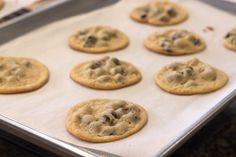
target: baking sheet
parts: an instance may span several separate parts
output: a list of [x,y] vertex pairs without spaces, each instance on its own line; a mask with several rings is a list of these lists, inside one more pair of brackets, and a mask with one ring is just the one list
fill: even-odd
[[[124,0],[113,6],[84,15],[71,18],[48,25],[1,46],[0,51],[1,55],[6,56],[22,56],[35,58],[46,64],[50,71],[50,80],[44,87],[34,92],[22,94],[10,95],[0,95],[0,113],[3,115],[45,134],[73,144],[98,149],[125,156],[155,156],[178,137],[189,130],[191,125],[197,122],[211,110],[220,101],[235,89],[236,85],[236,70],[232,67],[236,67],[234,59],[235,53],[225,49],[222,45],[223,36],[228,29],[234,26],[236,18],[232,15],[214,8],[202,2],[193,0],[176,0],[188,8],[191,17],[185,22],[177,26],[161,27],[155,27],[137,23],[131,20],[128,15],[133,8],[148,1]],[[93,144],[81,141],[75,138],[65,131],[65,120],[66,112],[69,107],[81,101],[94,98],[104,98],[125,99],[142,105],[147,111],[149,115],[149,121],[145,127],[139,132],[125,139],[109,143],[97,144]],[[154,84],[153,74],[164,65],[172,62],[185,60],[193,58],[194,56],[226,72],[230,77],[229,83],[222,89],[213,93],[203,95],[185,96],[179,96],[165,93]],[[115,56],[121,59],[129,61],[137,66],[142,73],[143,77],[141,82],[133,86],[119,90],[109,91],[103,91],[90,89],[79,85],[70,80],[69,75],[70,69],[77,63],[90,59],[99,58],[106,55]],[[130,45],[126,49],[119,51],[105,54],[95,55],[76,52],[67,47],[67,39],[69,35],[79,28],[85,27],[98,24],[104,24],[113,26],[125,32],[130,38]],[[143,39],[152,32],[164,30],[168,28],[187,28],[200,34],[205,38],[208,48],[203,52],[192,55],[175,57],[165,56],[150,52],[143,47]],[[206,33],[202,30],[208,26],[212,26],[215,30]],[[207,17],[205,11],[199,11],[199,8],[207,11]]]
[[0,10],[0,18],[1,18],[15,11],[16,11],[21,8],[31,4],[36,1],[38,0],[3,0],[5,1],[5,5],[4,5],[3,9]]

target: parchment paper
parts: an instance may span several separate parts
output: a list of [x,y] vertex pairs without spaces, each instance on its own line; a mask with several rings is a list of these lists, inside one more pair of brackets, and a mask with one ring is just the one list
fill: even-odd
[[[44,87],[36,91],[30,93],[11,95],[0,95],[0,113],[8,117],[45,134],[74,144],[102,150],[129,157],[140,156],[146,157],[150,156],[154,156],[162,149],[175,139],[203,116],[236,87],[236,52],[225,49],[222,44],[224,35],[231,27],[235,26],[236,17],[232,15],[209,6],[203,2],[192,0],[177,0],[189,10],[190,16],[187,21],[177,26],[161,27],[156,27],[142,24],[132,21],[128,15],[133,8],[148,1],[145,0],[124,0],[108,8],[101,9],[82,16],[78,16],[54,23],[41,28],[1,46],[0,51],[1,55],[6,56],[22,56],[35,58],[46,64],[50,71],[50,80]],[[127,138],[114,142],[98,144],[87,143],[77,139],[68,133],[65,128],[65,119],[68,108],[75,104],[85,100],[96,98],[125,99],[142,105],[147,111],[149,116],[149,120],[146,126],[139,132]],[[155,85],[153,77],[154,73],[164,65],[168,64],[174,61],[181,61],[194,58],[192,57],[196,57],[203,61],[212,65],[226,72],[230,77],[228,84],[223,88],[215,92],[209,94],[188,96],[182,96],[174,95],[164,92]],[[142,81],[136,85],[118,90],[108,91],[93,90],[74,83],[69,77],[69,72],[75,64],[91,59],[98,58],[106,55],[115,56],[123,60],[129,61],[139,68],[143,76]],[[81,28],[99,24],[110,25],[123,31],[130,37],[130,44],[126,49],[111,53],[96,55],[79,52],[70,49],[67,45],[67,39],[69,35],[79,28]],[[186,28],[202,35],[206,41],[207,45],[207,49],[203,52],[192,55],[173,57],[160,55],[146,50],[143,45],[143,40],[146,36],[155,31],[162,31],[168,28]],[[215,30],[206,33],[202,30],[207,26],[212,26]]]
[[0,10],[0,18],[5,16],[13,12],[18,10],[19,9],[32,3],[38,0],[4,0],[5,2],[4,8]]

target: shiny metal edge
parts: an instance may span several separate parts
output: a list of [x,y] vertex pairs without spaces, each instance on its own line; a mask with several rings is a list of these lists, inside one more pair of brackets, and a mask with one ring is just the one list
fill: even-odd
[[16,23],[32,16],[40,13],[47,10],[63,4],[72,0],[56,0],[54,1],[46,3],[48,4],[43,5],[38,8],[35,8],[37,9],[30,11],[32,12],[26,13],[26,14],[15,18],[0,25],[0,29]]
[[158,157],[166,157],[170,155],[172,153],[178,148],[182,145],[190,138],[199,130],[203,127],[212,119],[218,114],[226,107],[230,104],[230,102],[236,99],[236,89],[233,90],[233,91],[219,102],[212,108],[203,116],[197,121],[190,126],[182,132],[182,134],[177,137],[173,140],[165,147],[158,153],[155,155]]
[[27,141],[31,142],[34,144],[39,145],[46,149],[47,150],[59,155],[62,156],[69,157],[67,156],[74,157],[82,156],[91,157],[97,157],[98,155],[84,148],[80,148],[73,146],[72,145],[56,139],[52,137],[48,136],[33,129],[21,124],[2,115],[0,115],[0,128],[5,131],[13,134],[21,138],[23,137],[23,138],[27,139]]

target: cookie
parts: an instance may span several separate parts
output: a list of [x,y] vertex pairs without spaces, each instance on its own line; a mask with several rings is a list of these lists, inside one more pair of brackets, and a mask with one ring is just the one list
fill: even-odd
[[27,92],[35,90],[41,87],[48,81],[49,75],[47,67],[38,61],[35,60],[30,58],[5,57],[0,57],[0,93],[3,94],[11,94],[16,93]]
[[224,46],[229,49],[235,51],[236,51],[236,28],[234,28],[230,30],[226,35],[224,39]]
[[144,108],[139,105],[135,104],[131,102],[120,100],[99,99],[95,99],[80,103],[70,108],[67,114],[66,123],[66,127],[69,132],[73,135],[77,137],[82,140],[90,142],[109,142],[121,139],[131,135],[137,132],[144,127],[147,122],[148,118],[147,114]]
[[190,95],[195,94],[208,93],[214,91],[215,91],[221,88],[226,84],[228,80],[228,76],[223,72],[207,64],[202,62],[195,58],[186,62],[175,62],[160,69],[155,76],[155,81],[158,86],[162,89],[170,93],[182,95]]
[[128,62],[122,61],[114,57],[109,57],[107,56],[100,59],[96,60],[87,61],[79,64],[74,67],[71,71],[70,75],[71,79],[80,84],[91,88],[108,90],[106,89],[116,89],[132,85],[140,81],[142,77],[140,73],[136,67]]
[[130,15],[133,20],[143,23],[151,24],[152,25],[161,26],[172,25],[180,23],[184,21],[188,18],[188,12],[181,6],[175,3],[168,1],[162,0],[160,1],[159,1],[147,4],[136,8],[132,11]]
[[122,32],[114,28],[107,26],[96,26],[87,28],[78,31],[69,37],[69,46],[74,49],[80,51],[90,53],[101,53],[113,51],[121,49],[126,47],[129,43],[128,37]]
[[182,55],[195,53],[204,50],[206,46],[205,41],[198,35],[194,33],[187,30],[181,30],[172,29],[162,32],[157,32],[153,33],[147,37],[144,41],[144,46],[148,49],[155,52],[166,55]]
[[0,9],[2,9],[3,8],[5,3],[4,4],[4,0],[0,0]]

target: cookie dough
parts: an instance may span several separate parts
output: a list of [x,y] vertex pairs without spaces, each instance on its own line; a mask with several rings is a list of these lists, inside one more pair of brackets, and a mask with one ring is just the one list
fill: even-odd
[[128,45],[129,41],[127,36],[122,32],[114,28],[107,26],[94,26],[96,27],[91,27],[79,30],[74,34],[70,36],[69,41],[69,46],[74,49],[76,50],[85,52],[90,53],[101,53],[113,51],[118,50],[124,48]]
[[98,89],[116,89],[132,85],[140,81],[141,79],[141,75],[137,68],[133,65],[127,62],[121,61],[118,59],[114,57],[109,57],[107,56],[100,59],[84,62],[77,65],[71,70],[70,77],[76,82],[88,87]]
[[202,62],[195,58],[186,62],[175,62],[169,65],[165,66],[160,70],[159,70],[155,76],[155,81],[158,86],[162,89],[170,93],[184,95],[207,93],[217,90],[224,86],[227,82],[228,80],[228,76],[223,72],[207,64]]
[[30,58],[26,58],[8,57],[0,57],[0,93],[3,94],[10,94],[14,93],[27,92],[35,90],[41,87],[48,81],[49,75],[47,67],[38,61],[35,60]]
[[235,51],[236,51],[236,28],[234,28],[230,30],[226,35],[224,41],[224,46],[229,49]]
[[173,29],[163,32],[157,32],[153,33],[147,37],[144,41],[144,46],[148,49],[155,52],[166,55],[182,55],[195,53],[204,50],[206,46],[205,41],[198,35],[192,32],[185,30],[180,30]]
[[4,0],[0,0],[0,11],[4,6]]
[[169,1],[161,0],[163,1],[159,1],[147,4],[134,9],[131,13],[130,15],[133,20],[143,23],[147,23],[153,25],[160,26],[171,25],[180,23],[184,21],[188,18],[188,14],[186,10],[181,6],[175,3]]
[[144,108],[138,105],[131,102],[120,100],[99,99],[90,100],[85,102],[80,103],[70,108],[67,115],[66,123],[66,127],[69,132],[82,140],[90,142],[108,142],[121,139],[131,135],[137,132],[144,127],[147,122],[148,118],[147,114]]

